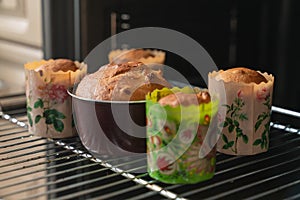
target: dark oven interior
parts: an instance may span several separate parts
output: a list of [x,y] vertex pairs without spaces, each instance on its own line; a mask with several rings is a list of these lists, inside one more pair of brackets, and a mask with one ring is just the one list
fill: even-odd
[[[153,179],[146,173],[135,173],[147,167],[145,158],[138,158],[136,168],[130,168],[130,163],[125,156],[121,163],[116,160],[104,161],[93,157],[84,147],[78,137],[63,139],[45,139],[28,134],[25,96],[24,90],[0,92],[0,198],[7,199],[300,199],[300,180],[300,128],[299,124],[300,98],[300,85],[297,81],[299,72],[298,63],[299,26],[298,25],[300,0],[250,0],[240,1],[236,0],[166,1],[111,0],[42,0],[43,18],[43,50],[45,59],[63,57],[82,61],[94,47],[112,35],[131,29],[141,27],[160,27],[173,29],[181,32],[194,39],[204,47],[212,57],[219,69],[225,69],[235,66],[246,66],[260,69],[275,74],[274,105],[272,113],[269,152],[252,156],[231,156],[218,153],[215,178],[204,182],[187,185],[176,185],[166,184]],[[193,85],[207,87],[202,77],[197,75],[189,62],[174,53],[167,52],[166,64],[173,67],[185,75]],[[117,44],[114,48],[130,47],[127,43]],[[92,71],[108,61],[104,60],[97,66],[93,66],[88,70]]]
[[[97,0],[82,0],[78,1],[68,0],[64,1],[54,0],[45,0],[43,4],[44,19],[43,17],[44,58],[54,58],[63,57],[82,60],[99,44],[112,35],[128,30],[141,27],[159,27],[172,29],[187,35],[198,42],[210,55],[219,69],[225,69],[236,66],[245,66],[274,74],[276,81],[274,92],[274,104],[289,109],[300,111],[299,100],[300,87],[297,81],[297,77],[299,73],[298,48],[300,41],[298,37],[300,30],[298,25],[299,17],[299,0],[248,0],[244,1],[232,0],[206,0],[185,2],[181,1],[175,2],[170,0],[162,1],[155,0],[141,3],[135,0],[115,0],[111,1]],[[170,66],[186,76],[189,81],[193,84],[205,87],[203,79],[195,70],[192,65],[183,58],[171,52],[167,52],[166,65]],[[90,70],[94,71],[100,66],[107,63],[107,56],[99,59],[99,66],[90,66]],[[133,48],[124,43],[117,43],[110,48]],[[286,86],[293,85],[293,92],[287,92]]]

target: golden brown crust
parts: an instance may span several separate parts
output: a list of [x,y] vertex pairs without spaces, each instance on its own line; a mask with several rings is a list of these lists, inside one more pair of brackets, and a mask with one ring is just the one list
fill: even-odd
[[144,64],[140,62],[127,62],[129,63],[124,63],[116,65],[111,65],[113,64],[108,65],[103,71],[102,69],[102,77],[103,78],[99,79],[99,83],[100,87],[101,85],[104,86],[100,90],[98,95],[101,100],[111,100],[112,92],[114,89],[121,76],[132,69],[140,66]]
[[37,68],[36,71],[48,71],[52,70],[53,72],[64,71],[62,72],[72,71],[74,72],[79,69],[73,61],[68,59],[58,59],[54,60],[51,60]]
[[106,65],[102,67],[96,72],[87,76],[82,80],[78,86],[76,93],[79,96],[97,100],[129,101],[144,100],[147,93],[151,92],[155,89],[160,89],[163,87],[170,87],[170,85],[162,76],[160,71],[156,71],[147,66],[140,62],[128,62],[130,63],[125,63],[113,65],[113,64]]
[[143,65],[143,63],[139,62],[127,62],[125,63],[113,64],[107,65],[111,68],[107,68],[106,72],[104,73],[110,73],[110,75],[111,77],[116,76],[116,75],[125,73],[131,70],[132,68],[137,67]]
[[211,101],[210,94],[206,91],[200,91],[199,93],[195,94],[188,94],[180,92],[172,94],[171,94],[160,99],[159,102],[162,106],[168,105],[172,107],[176,107],[180,105],[185,106],[193,105],[197,105],[205,103],[209,103]]
[[208,91],[199,91],[201,92],[197,93],[198,102],[201,103],[208,103],[212,100],[211,99],[210,95]]
[[154,83],[151,83],[153,84],[145,84],[140,87],[139,87],[135,90],[130,98],[131,102],[132,101],[144,100],[146,95],[150,92],[151,92],[156,89],[161,89],[166,86],[158,84]]
[[261,73],[260,73],[254,70],[242,67],[236,67],[238,68],[233,68],[220,72],[217,78],[221,79],[226,82],[230,82],[230,81],[234,82],[253,83],[260,84],[258,83],[265,82],[266,84],[267,80]]
[[150,50],[136,49],[131,49],[133,50],[129,50],[123,53],[112,60],[111,64],[115,64],[126,63],[132,61],[138,61],[142,58],[155,57],[155,56]]

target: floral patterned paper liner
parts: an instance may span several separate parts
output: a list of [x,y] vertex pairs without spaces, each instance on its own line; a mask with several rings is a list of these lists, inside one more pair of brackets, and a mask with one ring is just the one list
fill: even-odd
[[[199,154],[200,148],[204,145],[203,142],[206,135],[210,118],[213,117],[216,112],[217,102],[211,102],[207,104],[184,106],[179,106],[174,108],[169,106],[160,106],[157,100],[174,92],[195,93],[198,89],[194,89],[187,87],[182,89],[178,88],[155,90],[151,94],[147,95],[146,100],[147,132],[148,171],[151,177],[166,183],[194,183],[206,180],[213,177],[215,168],[215,153],[216,149],[214,148],[202,159],[199,158]],[[201,112],[201,117],[197,116],[197,110]]]
[[268,151],[269,139],[270,119],[271,111],[274,76],[259,72],[268,80],[267,84],[263,82],[259,84],[252,83],[246,84],[247,83],[224,82],[215,78],[222,70],[218,72],[213,72],[209,74],[209,91],[212,93],[221,93],[221,87],[224,87],[226,94],[226,103],[221,105],[226,109],[226,116],[224,117],[224,121],[219,121],[219,127],[222,132],[221,138],[218,143],[218,151],[228,154],[235,155],[250,155]]
[[53,60],[52,59],[47,61],[45,60],[37,61],[25,64],[26,84],[27,108],[27,114],[29,126],[29,132],[39,136],[53,138],[62,138],[75,136],[76,132],[74,128],[74,123],[72,117],[71,97],[67,93],[67,89],[73,86],[75,79],[79,79],[85,75],[88,67],[83,63],[73,62],[80,68],[74,72],[70,71],[65,72],[61,71],[56,72],[50,71],[35,71],[39,66]]

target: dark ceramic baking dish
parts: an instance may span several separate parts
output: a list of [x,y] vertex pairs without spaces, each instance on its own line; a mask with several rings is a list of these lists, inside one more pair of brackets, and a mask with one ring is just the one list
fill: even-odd
[[145,101],[131,101],[127,102],[123,101],[103,101],[87,99],[77,96],[70,91],[67,92],[72,96],[72,102],[74,121],[79,136],[86,149],[99,158],[116,158],[124,156],[129,156],[146,153],[146,126],[145,105]]

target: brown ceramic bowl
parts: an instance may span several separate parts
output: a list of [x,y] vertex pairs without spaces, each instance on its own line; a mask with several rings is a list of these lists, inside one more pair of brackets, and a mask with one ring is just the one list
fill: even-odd
[[146,154],[146,126],[145,105],[145,101],[131,101],[127,102],[121,101],[107,101],[91,100],[77,96],[70,91],[67,92],[72,96],[72,105],[75,125],[79,136],[83,144],[86,148],[88,150],[98,158],[116,158],[124,156],[129,156],[141,154]]

